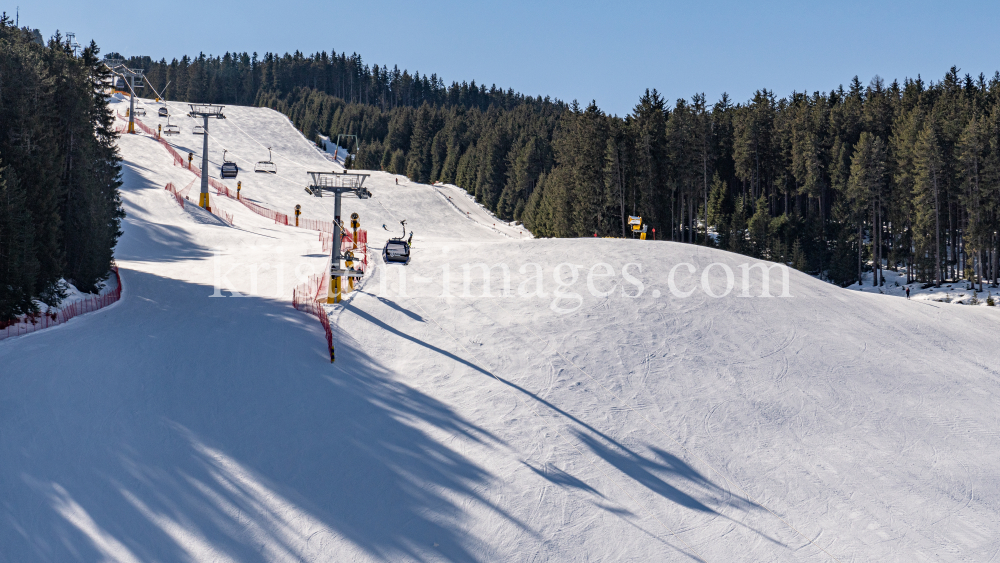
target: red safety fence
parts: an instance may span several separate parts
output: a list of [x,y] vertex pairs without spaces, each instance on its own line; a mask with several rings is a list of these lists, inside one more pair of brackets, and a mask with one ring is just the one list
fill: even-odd
[[[189,185],[179,192],[172,183],[168,183],[164,188],[173,195],[175,199],[182,209],[185,207],[186,194],[190,189],[194,183],[193,180]],[[217,207],[209,212],[218,217],[230,226],[234,226],[234,216],[222,209],[216,206]]]
[[[238,197],[222,181],[209,177],[208,184],[213,187],[218,195],[239,201],[243,205],[254,213],[272,220],[277,224],[289,226],[295,226],[294,221],[288,215],[268,208],[242,197]],[[332,245],[333,222],[329,221],[323,221],[299,217],[298,227],[313,230],[319,231],[321,235],[319,240],[323,243],[323,251],[328,252]],[[359,247],[361,258],[356,267],[364,272],[368,265],[367,247],[367,234],[366,230],[359,230]],[[185,166],[184,160],[178,152],[167,142],[161,138],[157,139],[171,155],[176,165]],[[233,215],[220,210],[220,218],[233,225]],[[342,241],[346,243],[352,243],[351,233],[344,231]],[[201,178],[201,170],[197,168],[188,168],[197,178]],[[190,185],[178,193],[186,198]],[[323,234],[328,234],[330,239],[324,239]],[[352,244],[344,251],[353,249]]]
[[193,179],[187,186],[178,192],[180,196],[184,197],[186,199],[189,194],[191,189],[195,183],[197,179]]
[[[329,275],[324,273],[312,276],[307,282],[293,289],[293,306],[298,310],[304,311],[315,316],[323,326],[332,363],[334,359],[334,351],[330,321],[321,303],[328,289]],[[238,201],[253,213],[271,219],[276,223],[288,226],[295,226],[287,214],[281,213],[235,195],[224,183],[210,177],[207,182],[215,189],[217,194]],[[363,272],[367,271],[368,261],[367,230],[358,230],[358,247],[354,249],[353,232],[342,232],[342,252],[357,250],[354,268]],[[333,222],[299,217],[298,227],[317,231],[326,253],[332,246]],[[171,155],[176,165],[185,166],[184,160],[178,152],[165,140],[158,138],[158,140]],[[171,183],[168,188],[182,205],[187,192],[193,185],[194,181],[178,193]],[[217,208],[215,213],[228,223],[233,225],[233,215]],[[188,168],[197,178],[201,178],[201,170],[196,168]],[[150,134],[154,134],[143,125],[143,130]]]
[[151,136],[156,136],[156,131],[147,126],[138,119],[136,117],[133,122],[145,133]]
[[259,205],[246,199],[241,197],[239,200],[243,205],[253,212],[259,215],[273,220],[279,224],[288,225],[288,216],[284,214],[275,211]]
[[175,199],[183,210],[185,206],[185,200],[176,189],[172,183],[168,183],[164,188],[173,195]]
[[334,360],[334,350],[332,336],[332,329],[326,311],[320,302],[321,296],[326,286],[328,276],[324,274],[318,274],[311,277],[304,283],[293,289],[293,306],[298,310],[314,315],[320,322],[324,329],[330,355],[331,364]]
[[[318,240],[324,241],[324,246],[329,247],[332,243],[333,235],[329,233],[321,232]],[[367,231],[364,229],[358,229],[358,241],[359,245],[367,245]],[[344,231],[341,233],[342,243],[353,243],[353,233],[350,231]]]
[[212,186],[216,189],[217,194],[227,197],[231,199],[237,199],[235,195],[222,183],[210,178],[209,181]]
[[[209,184],[215,189],[217,194],[232,199],[236,199],[254,213],[273,220],[275,223],[290,226],[294,224],[289,215],[272,210],[243,198],[239,198],[222,182],[213,178],[209,178]],[[333,230],[332,222],[299,217],[299,227],[332,234]],[[161,138],[159,141],[172,156],[176,165],[185,166],[184,160],[181,156],[168,142]],[[189,168],[192,173],[201,179],[201,171],[197,168]]]
[[[353,236],[353,232],[346,232],[342,233],[341,248],[342,255],[348,251],[354,251],[356,260],[353,268],[366,273],[368,262],[367,231],[362,229],[358,231],[358,246],[354,249]],[[321,232],[318,239],[322,245],[322,253],[330,252],[332,248],[333,235]]]
[[185,166],[184,160],[178,152],[168,142],[161,138],[160,137],[159,141],[170,154],[173,158],[175,165]]
[[230,226],[233,226],[234,224],[233,220],[234,218],[232,214],[227,212],[216,206],[210,212],[217,216],[225,222]]
[[0,340],[34,332],[64,323],[77,316],[98,310],[120,300],[122,291],[122,285],[117,266],[113,266],[112,270],[117,286],[105,294],[95,296],[72,303],[53,312],[47,313],[41,313],[32,317],[22,317],[10,325],[0,327]]
[[299,227],[331,234],[333,233],[333,223],[330,221],[323,221],[312,219],[303,218],[299,217]]

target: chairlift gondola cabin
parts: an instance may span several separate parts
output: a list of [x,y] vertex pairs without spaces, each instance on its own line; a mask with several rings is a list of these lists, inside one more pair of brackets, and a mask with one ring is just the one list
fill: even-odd
[[203,126],[201,125],[196,125],[193,130],[192,134],[199,135],[203,135],[205,134],[205,130]]
[[268,147],[269,155],[268,161],[260,161],[256,163],[255,168],[255,173],[267,173],[276,174],[277,170],[276,165],[272,162],[271,157],[271,149],[272,148]]
[[158,109],[158,115],[161,117],[168,117],[169,115],[168,110],[166,106],[165,106]]
[[383,261],[387,263],[399,263],[406,265],[410,260],[410,242],[412,239],[412,232],[411,230],[409,240],[403,240],[406,235],[405,220],[400,222],[403,227],[403,237],[395,237],[388,240],[383,250]]
[[225,155],[227,151],[224,150],[223,160],[224,160],[220,170],[220,175],[222,179],[231,178],[236,178],[238,174],[239,169],[236,163],[231,161],[226,160]]

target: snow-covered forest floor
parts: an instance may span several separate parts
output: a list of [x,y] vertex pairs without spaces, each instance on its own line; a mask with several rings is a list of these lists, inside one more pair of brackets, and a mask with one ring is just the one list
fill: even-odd
[[[863,284],[851,284],[848,289],[869,293],[900,297],[906,297],[905,288],[910,287],[910,300],[928,301],[939,303],[948,303],[960,305],[972,305],[996,307],[995,311],[1000,315],[1000,289],[984,281],[981,292],[978,284],[974,284],[968,280],[960,280],[943,283],[938,287],[928,284],[915,282],[907,283],[907,278],[903,269],[897,272],[886,268],[883,272],[884,284],[880,286],[873,285],[873,272],[867,272],[863,274]],[[988,301],[991,296],[996,304],[990,306]]]
[[[49,330],[0,342],[0,561],[961,561],[990,561],[1000,549],[1000,408],[999,316],[994,308],[946,306],[836,287],[795,271],[771,271],[767,294],[755,261],[733,253],[662,241],[532,238],[519,227],[496,220],[457,187],[419,185],[388,173],[371,172],[372,200],[344,199],[343,218],[356,211],[372,245],[372,271],[343,303],[329,308],[338,360],[331,366],[319,322],[290,306],[292,287],[328,265],[316,232],[276,224],[213,192],[213,205],[234,215],[233,227],[190,203],[182,210],[163,185],[187,186],[194,177],[149,136],[123,136],[125,230],[116,254],[125,292],[117,305]],[[299,203],[306,218],[330,220],[334,199],[306,195],[307,172],[337,167],[281,115],[265,108],[226,107],[227,120],[210,121],[210,171],[217,177],[223,150],[239,165],[242,196],[287,214]],[[378,251],[404,218],[415,233],[411,265],[383,269]],[[181,154],[202,152],[185,104],[169,104],[182,134],[170,139]],[[269,146],[279,174],[253,174],[254,162],[266,159]],[[165,124],[147,99],[147,125]]]

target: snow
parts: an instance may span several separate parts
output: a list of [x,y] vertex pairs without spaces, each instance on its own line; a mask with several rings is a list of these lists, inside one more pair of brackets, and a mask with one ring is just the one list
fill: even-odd
[[323,135],[319,135],[320,140],[327,155],[324,155],[330,160],[342,166],[348,154],[350,154],[350,150],[343,147],[339,147],[336,143],[331,141],[329,137]]
[[[1000,548],[999,432],[1000,360],[997,353],[998,310],[892,298],[833,286],[792,270],[786,288],[775,270],[766,297],[756,268],[742,298],[743,255],[662,241],[532,238],[491,216],[458,187],[418,185],[384,172],[370,173],[371,200],[344,199],[343,216],[358,212],[376,255],[404,218],[415,233],[411,265],[374,271],[341,305],[331,307],[338,361],[330,365],[319,322],[290,306],[292,287],[328,264],[315,232],[277,225],[213,193],[213,203],[236,216],[233,228],[193,205],[181,209],[162,186],[186,186],[193,177],[147,136],[123,136],[125,221],[116,255],[125,290],[118,305],[77,319],[59,330],[0,341],[0,561],[585,561],[988,561]],[[223,149],[241,165],[242,194],[286,214],[301,203],[304,217],[330,219],[334,200],[306,195],[306,171],[338,168],[272,110],[229,106],[226,120],[209,122],[211,174],[217,176]],[[183,133],[170,141],[200,156],[201,142],[183,105],[170,104]],[[502,296],[503,268],[495,266],[486,298],[478,265],[507,264],[511,295]],[[276,176],[250,172],[273,147]],[[148,126],[156,127],[155,103],[146,100]]]
[[873,285],[873,272],[863,273],[863,284],[854,283],[847,288],[852,290],[898,297],[906,297],[905,288],[910,287],[910,299],[924,302],[945,303],[960,305],[989,306],[988,299],[993,296],[995,304],[1000,298],[1000,290],[984,280],[983,291],[979,291],[979,284],[973,284],[967,280],[942,283],[940,287],[931,286],[924,288],[928,284],[913,282],[908,284],[905,269],[899,271],[883,270],[884,285],[879,286]]
[[45,313],[52,309],[58,310],[77,302],[96,297],[114,290],[117,286],[117,281],[112,275],[107,279],[97,283],[98,293],[86,293],[81,291],[72,283],[64,279],[60,279],[59,282],[64,290],[65,296],[55,308],[50,307],[44,303],[36,300],[35,303],[41,313]]

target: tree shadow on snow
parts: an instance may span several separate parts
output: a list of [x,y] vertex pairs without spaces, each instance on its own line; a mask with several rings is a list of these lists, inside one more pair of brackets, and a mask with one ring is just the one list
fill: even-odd
[[470,507],[483,507],[525,531],[524,526],[479,494],[491,487],[492,475],[447,444],[456,437],[492,448],[502,445],[496,437],[464,420],[445,404],[397,380],[351,340],[339,343],[337,364],[329,364],[321,329],[315,319],[281,301],[255,297],[210,299],[213,288],[124,269],[126,297],[116,308],[78,318],[56,331],[39,333],[0,349],[0,366],[17,361],[18,373],[0,377],[0,518],[0,561],[350,560],[359,558],[470,561],[496,559],[495,538],[479,538],[463,532]]
[[599,439],[588,433],[574,428],[573,433],[587,448],[626,475],[659,496],[685,508],[714,516],[722,517],[755,533],[774,544],[787,547],[784,543],[745,523],[734,519],[720,512],[723,507],[735,509],[739,511],[764,510],[759,504],[715,484],[682,459],[659,448],[649,447],[653,455],[645,456],[617,442]]
[[[414,343],[470,368],[503,384],[564,418],[573,425],[570,432],[595,454],[629,477],[663,498],[691,510],[728,519],[758,534],[765,539],[779,545],[784,544],[762,532],[720,513],[716,508],[727,507],[741,511],[762,510],[761,505],[716,485],[680,458],[659,448],[650,448],[653,455],[648,457],[641,455],[594,426],[526,388],[502,377],[475,363],[404,332],[347,301],[343,309],[397,336]],[[582,480],[552,466],[540,469],[525,463],[536,474],[561,487],[577,489],[601,495],[598,491]],[[400,306],[386,299],[379,298],[380,302],[403,312]]]
[[[128,234],[121,238],[116,248],[116,258],[120,260],[138,259],[144,261],[169,262],[204,258],[212,255],[211,249],[201,245],[190,235],[172,225],[157,223],[153,214],[147,212],[147,217],[140,219],[132,217],[138,212],[146,212],[146,209],[130,199],[124,199],[123,206],[127,214],[122,223],[122,230]],[[139,172],[140,167],[123,161],[123,190],[134,192],[150,190],[158,192],[165,200],[173,198],[162,186],[155,185]],[[218,224],[224,225],[219,218],[214,218]],[[185,209],[192,205],[189,201]],[[170,205],[176,205],[171,200]]]

